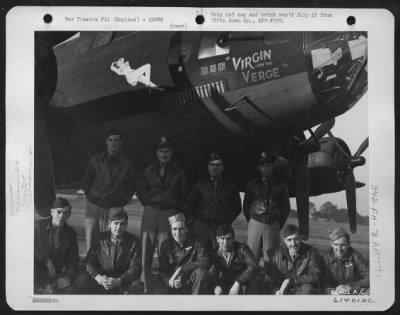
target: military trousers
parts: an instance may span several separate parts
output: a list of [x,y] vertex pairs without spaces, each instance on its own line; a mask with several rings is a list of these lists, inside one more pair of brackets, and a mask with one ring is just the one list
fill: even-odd
[[107,290],[101,285],[98,284],[96,280],[91,277],[87,272],[81,272],[77,277],[74,283],[74,286],[77,290],[79,294],[143,294],[143,288],[140,284],[140,280],[136,280],[126,285]]
[[183,279],[183,286],[178,289],[172,288],[168,288],[168,294],[183,294],[202,295],[211,293],[211,280],[210,275],[208,271],[202,268],[197,268],[185,279]]
[[263,256],[265,269],[268,273],[271,269],[272,263],[272,258],[276,249],[278,249],[280,244],[280,228],[279,221],[271,224],[265,224],[257,221],[251,218],[248,225],[248,238],[247,243],[249,247],[252,251],[255,257],[257,262],[258,262],[261,256],[261,249],[263,249]]
[[39,266],[35,263],[34,274],[34,293],[37,294],[76,294],[76,289],[71,281],[70,285],[60,290],[57,285],[57,280],[61,278],[65,277],[65,275],[61,273],[62,274],[56,274],[54,278],[49,278],[47,267],[43,266]]
[[170,229],[168,218],[176,213],[176,209],[160,210],[150,206],[145,206],[141,223],[142,254],[142,272],[141,279],[144,283],[144,287],[145,293],[150,293],[151,289],[151,285],[152,265],[155,248],[157,245],[158,257],[162,242],[166,240],[168,237]]
[[217,224],[216,223],[208,222],[198,218],[196,218],[192,228],[192,232],[195,237],[209,250],[214,250],[218,248],[218,245],[216,239],[216,235],[215,233],[217,228]]

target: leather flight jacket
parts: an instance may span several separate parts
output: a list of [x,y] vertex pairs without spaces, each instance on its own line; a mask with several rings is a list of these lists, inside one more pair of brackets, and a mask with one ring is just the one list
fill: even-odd
[[258,177],[249,182],[246,188],[243,206],[244,215],[248,221],[252,218],[257,221],[266,224],[271,224],[277,222],[281,224],[285,221],[290,211],[290,203],[287,185],[284,183],[278,183],[270,181],[264,181]]

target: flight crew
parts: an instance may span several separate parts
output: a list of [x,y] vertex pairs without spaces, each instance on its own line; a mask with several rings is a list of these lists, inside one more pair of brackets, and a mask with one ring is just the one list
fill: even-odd
[[83,189],[87,198],[87,206],[85,216],[86,250],[88,252],[91,246],[97,239],[99,233],[108,229],[108,215],[111,208],[119,207],[122,208],[131,200],[136,189],[135,184],[135,175],[133,167],[130,161],[120,152],[123,144],[122,135],[120,131],[116,129],[110,129],[107,134],[105,141],[106,147],[106,151],[93,156],[90,160],[87,166],[82,180],[83,184]]
[[208,176],[199,180],[195,183],[189,196],[188,201],[185,207],[185,214],[189,218],[194,221],[192,229],[193,234],[209,248],[215,249],[218,248],[215,232],[218,226],[224,224],[231,224],[241,212],[242,206],[238,187],[232,180],[228,179],[223,176],[224,168],[224,161],[220,154],[212,152],[209,156],[208,161]]
[[138,197],[144,207],[143,217],[141,223],[142,251],[142,264],[143,270],[141,278],[144,283],[145,293],[151,292],[151,284],[152,262],[156,244],[159,252],[161,247],[162,242],[168,238],[169,228],[168,217],[169,217],[181,211],[186,198],[187,183],[185,173],[173,160],[173,147],[171,142],[167,137],[162,136],[157,143],[155,150],[157,162],[152,164],[145,169],[143,179],[138,191]]
[[350,235],[342,227],[338,227],[329,234],[331,249],[323,255],[323,271],[322,284],[326,294],[367,294],[369,291],[369,268],[368,264],[364,259],[361,254],[352,247],[350,241]]
[[270,275],[272,279],[272,285],[273,291],[276,295],[297,294],[317,294],[319,289],[321,273],[321,259],[316,249],[302,242],[297,225],[289,224],[282,229],[282,237],[284,244],[275,253],[273,257],[273,269]]
[[266,152],[262,152],[259,157],[258,162],[258,168],[259,176],[251,180],[246,187],[243,205],[244,214],[248,222],[248,245],[253,252],[257,263],[261,255],[261,247],[263,250],[264,264],[266,273],[271,272],[272,261],[272,257],[275,251],[279,248],[280,242],[280,231],[281,225],[286,219],[290,211],[290,204],[287,184],[283,179],[273,175],[273,168],[277,158],[283,160],[287,166],[287,161],[282,157],[278,157]]
[[51,214],[51,218],[42,220],[35,222],[34,231],[34,292],[49,294],[53,293],[60,294],[74,294],[76,291],[72,283],[77,273],[79,260],[77,238],[75,230],[66,223],[71,215],[71,204],[64,198],[58,197],[52,202]]
[[159,262],[159,273],[162,281],[170,294],[210,294],[210,278],[208,270],[210,267],[210,260],[203,246],[200,242],[189,236],[185,217],[182,212],[168,218],[170,224],[172,237],[170,237],[162,243],[160,251]]
[[260,294],[265,293],[263,286],[263,278],[260,273],[260,269],[258,263],[249,247],[245,244],[240,243],[235,241],[235,234],[231,225],[226,224],[218,227],[216,231],[216,235],[218,244],[218,250],[214,251],[212,259],[213,264],[210,270],[213,283],[213,290],[215,295],[227,294],[231,295],[246,294]]
[[100,233],[98,240],[91,248],[85,260],[86,264],[86,272],[80,274],[75,283],[80,293],[89,294],[138,294],[143,293],[143,288],[140,284],[139,280],[141,272],[141,250],[140,241],[132,234],[126,231],[128,223],[128,215],[126,211],[120,208],[111,208],[109,215],[109,227],[108,231]]
[[[251,180],[247,186],[244,202],[244,212],[248,222],[248,244],[255,257],[250,259],[245,246],[234,242],[234,233],[232,227],[223,236],[216,226],[230,226],[240,212],[240,197],[236,184],[223,177],[224,165],[221,155],[211,152],[208,162],[208,177],[195,183],[185,207],[186,214],[194,219],[193,234],[203,245],[212,243],[214,264],[212,271],[217,269],[218,283],[213,290],[215,294],[254,292],[262,288],[249,282],[246,286],[239,280],[228,284],[225,280],[237,271],[231,266],[224,269],[224,261],[228,266],[230,257],[244,256],[242,267],[253,268],[252,259],[257,263],[263,246],[265,262],[276,294],[312,294],[317,292],[320,281],[328,294],[358,291],[369,288],[369,272],[368,265],[360,254],[350,246],[350,235],[341,227],[330,234],[331,249],[324,257],[324,265],[320,265],[317,250],[302,242],[297,226],[288,225],[281,231],[284,245],[271,254],[277,247],[280,224],[286,220],[290,207],[286,183],[273,176],[273,165],[279,157],[264,152],[259,156],[258,165],[259,177]],[[135,265],[135,275],[141,268],[145,294],[151,292],[151,268],[154,251],[157,243],[161,263],[161,244],[167,240],[170,230],[175,241],[168,241],[167,256],[172,250],[184,257],[186,248],[179,252],[179,246],[192,238],[186,236],[188,230],[187,221],[173,216],[184,207],[186,188],[186,178],[182,169],[173,162],[173,149],[169,139],[162,137],[156,146],[157,163],[147,167],[137,195],[144,206],[141,230],[143,253],[141,257],[139,241],[135,240],[135,262],[140,258],[142,267]],[[109,275],[95,275],[91,284],[86,279],[73,283],[78,261],[75,231],[66,224],[71,212],[69,202],[62,198],[57,198],[53,205],[51,220],[43,220],[35,225],[35,292],[47,292],[44,288],[57,293],[74,293],[76,287],[85,292],[107,293],[114,292],[140,292],[136,284],[130,288],[125,281]],[[102,201],[117,200],[116,196],[125,196],[126,204],[131,197],[134,185],[133,168],[127,160],[119,154],[122,142],[119,131],[111,130],[106,140],[107,152],[92,158],[85,173],[86,187],[85,191],[88,197],[87,220],[89,213],[94,212],[93,196]],[[167,284],[171,292],[187,292],[188,284],[196,294],[206,292],[204,283],[210,283],[202,273],[189,276],[175,265],[175,273],[169,274]],[[111,180],[107,175],[120,173],[105,173],[105,169],[118,171],[118,165],[130,174],[123,179],[115,176],[116,182],[110,186],[113,191],[118,185],[124,189],[123,194],[109,192],[104,184],[104,194],[100,194],[101,177]],[[93,251],[98,250],[100,244],[113,238],[112,230],[102,234]],[[126,221],[125,227],[116,229],[126,231],[127,213],[119,206],[112,209],[111,220],[117,211]],[[96,207],[108,215],[98,214],[96,220],[107,220],[110,209]],[[174,235],[173,220],[185,225],[177,229],[185,231]],[[59,246],[57,255],[64,255],[62,259],[56,258],[56,262],[49,258]],[[59,238],[70,240],[61,244],[56,244]],[[60,252],[68,242],[69,252]],[[99,262],[88,264],[88,271]],[[58,261],[69,266],[57,266]],[[95,257],[92,251],[88,257]],[[198,276],[202,285],[196,282]]]

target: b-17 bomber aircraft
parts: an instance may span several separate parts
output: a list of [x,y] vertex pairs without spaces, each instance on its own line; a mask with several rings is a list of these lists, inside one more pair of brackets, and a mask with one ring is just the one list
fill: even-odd
[[[356,232],[356,188],[364,185],[355,180],[353,169],[366,163],[362,155],[368,145],[368,137],[353,155],[344,140],[334,137],[331,132],[336,117],[350,110],[367,91],[367,32],[163,32],[137,31],[133,32],[36,32],[35,37],[36,58],[35,77],[35,207],[41,215],[46,215],[57,188],[78,187],[85,167],[90,157],[103,147],[105,131],[116,126],[124,133],[124,152],[140,171],[154,158],[153,142],[163,134],[174,140],[177,158],[192,182],[198,177],[209,151],[218,149],[226,158],[226,170],[243,190],[251,175],[251,168],[259,151],[267,150],[285,157],[289,163],[289,194],[296,197],[300,230],[307,239],[309,232],[309,196],[346,190],[350,228],[352,232]],[[304,131],[309,131],[311,136],[306,138]]]

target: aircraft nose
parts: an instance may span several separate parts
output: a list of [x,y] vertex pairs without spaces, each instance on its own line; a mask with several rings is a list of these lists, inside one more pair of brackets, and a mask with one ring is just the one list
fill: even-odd
[[333,114],[338,115],[346,111],[354,105],[361,97],[366,92],[368,80],[367,71],[367,55],[368,41],[366,32],[324,33],[319,33],[311,32],[305,34],[305,49],[307,64],[307,68],[314,92],[321,104],[322,102]]

